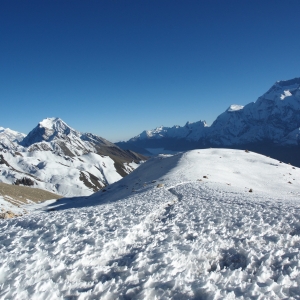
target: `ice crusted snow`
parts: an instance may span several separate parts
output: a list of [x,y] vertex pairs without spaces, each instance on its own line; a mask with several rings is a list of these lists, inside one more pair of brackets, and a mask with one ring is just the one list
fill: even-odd
[[207,149],[191,151],[172,156],[166,155],[151,159],[123,179],[87,198],[63,199],[47,207],[55,211],[38,213],[10,220],[0,220],[0,299],[300,299],[300,201],[300,169],[261,155],[240,150]]

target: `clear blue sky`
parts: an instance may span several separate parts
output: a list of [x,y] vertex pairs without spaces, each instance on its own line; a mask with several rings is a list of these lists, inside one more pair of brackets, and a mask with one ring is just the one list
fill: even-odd
[[131,138],[146,129],[152,129],[158,126],[184,125],[186,121],[206,120],[209,124],[231,104],[246,104],[254,101],[271,87],[275,81],[300,77],[300,0],[269,1],[245,0],[180,0],[125,0],[0,0],[0,88],[1,126],[27,133],[46,117],[59,117],[78,131],[95,133],[114,142]]

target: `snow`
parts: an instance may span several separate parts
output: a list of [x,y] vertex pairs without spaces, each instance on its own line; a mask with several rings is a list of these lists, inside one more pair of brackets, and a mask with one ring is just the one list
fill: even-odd
[[240,110],[244,108],[244,106],[238,105],[234,105],[236,104],[232,105],[229,107],[227,111],[232,112]]
[[144,131],[140,134],[129,140],[132,141],[149,139],[174,138],[186,138],[189,140],[195,140],[199,139],[199,135],[201,135],[204,131],[204,127],[208,127],[205,121],[201,121],[195,122],[188,122],[183,126],[176,125],[172,127],[170,127],[160,126],[152,130],[146,130]]
[[292,96],[291,92],[289,90],[285,90],[281,96],[280,97],[281,100],[285,100],[283,99],[290,96]]
[[26,135],[22,133],[12,130],[9,128],[0,127],[0,142],[5,145],[12,145],[13,147],[17,147],[17,142],[20,142]]
[[[166,149],[174,149],[175,143],[169,139],[184,139],[190,142],[195,142],[199,145],[204,146],[211,145],[221,147],[233,146],[253,143],[272,142],[277,145],[283,146],[287,145],[292,146],[298,146],[299,141],[298,136],[293,132],[300,127],[300,77],[290,80],[276,82],[271,88],[254,102],[248,104],[244,106],[233,104],[224,112],[218,116],[210,127],[203,121],[192,123],[187,122],[185,126],[161,127],[149,131],[145,131],[129,140],[129,146],[135,143],[139,148],[149,146],[150,143],[142,141],[149,139],[153,140],[158,139],[157,145]],[[151,140],[151,144],[154,149],[155,145]]]
[[59,120],[61,119],[57,118],[51,117],[53,118],[49,118],[43,119],[39,124],[42,126],[40,127],[52,128],[53,128],[53,127],[57,121],[61,121]]
[[[22,156],[16,155],[8,151],[1,153],[10,166],[2,164],[0,170],[0,182],[13,184],[18,179],[22,179],[24,176],[32,179],[35,183],[34,187],[40,188],[52,192],[59,194],[66,197],[81,196],[87,196],[93,194],[93,188],[86,186],[84,182],[80,180],[81,172],[88,172],[97,177],[100,185],[103,187],[108,184],[114,183],[123,177],[117,171],[114,165],[114,161],[109,156],[103,156],[93,153],[86,154],[72,158],[65,156],[60,156],[50,151],[44,151],[22,152]],[[86,176],[88,181],[89,175]]]
[[[300,291],[300,250],[300,169],[264,156],[239,150],[219,149],[201,149],[175,155],[161,155],[146,162],[126,177],[89,197],[59,200],[33,214],[9,220],[0,220],[0,298],[5,299],[299,299]],[[51,209],[55,211],[42,212]]]
[[6,198],[10,198],[9,200],[14,203],[15,204],[13,204],[8,201],[2,196],[0,196],[0,213],[7,212],[5,211],[10,211],[17,215],[25,213],[24,212],[24,208],[20,206],[23,204],[21,201],[17,201],[16,199],[11,198],[7,196],[6,197]]
[[175,154],[179,152],[177,151],[167,150],[163,148],[145,148],[147,151],[153,155],[164,154]]

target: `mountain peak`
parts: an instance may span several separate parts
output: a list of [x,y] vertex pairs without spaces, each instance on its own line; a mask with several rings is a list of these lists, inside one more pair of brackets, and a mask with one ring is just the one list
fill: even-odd
[[283,87],[286,86],[291,86],[296,85],[300,86],[300,77],[298,77],[293,79],[287,80],[276,81],[278,82],[274,83]]
[[300,78],[293,78],[295,79],[278,81],[261,97],[259,98],[264,99],[276,101],[283,100],[287,97],[294,96],[295,96],[300,99]]
[[12,130],[9,128],[0,127],[0,142],[1,144],[6,146],[9,148],[15,148],[19,142],[23,140],[25,136],[25,134]]
[[44,119],[40,122],[39,123],[39,127],[41,127],[51,129],[58,132],[62,132],[68,129],[68,131],[72,130],[75,131],[74,129],[69,126],[61,119],[57,117],[56,118],[52,117],[53,118],[48,118]]
[[64,123],[60,118],[56,117],[52,117],[50,118],[46,118],[44,119],[40,122],[38,123],[44,127],[52,127],[54,124],[59,123]]
[[81,134],[69,126],[62,120],[61,119],[56,117],[57,118],[47,118],[38,123],[38,124],[24,139],[22,143],[23,145],[27,147],[35,143],[44,142],[42,141],[50,142],[54,139],[63,139],[70,134],[72,134],[79,137],[80,135]]

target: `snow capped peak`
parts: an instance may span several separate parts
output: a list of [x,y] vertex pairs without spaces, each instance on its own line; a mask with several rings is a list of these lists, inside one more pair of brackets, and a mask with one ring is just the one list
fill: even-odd
[[22,133],[12,130],[9,128],[0,127],[0,140],[3,144],[4,141],[6,141],[5,143],[7,146],[7,141],[9,141],[9,143],[20,142],[26,135]]
[[182,150],[183,143],[181,139],[194,143],[185,146],[184,150],[199,146],[204,147],[211,145],[225,147],[242,144],[272,142],[277,145],[300,145],[300,139],[298,133],[298,129],[300,126],[300,78],[295,78],[290,80],[278,81],[264,94],[255,101],[244,106],[235,104],[230,105],[228,109],[217,117],[211,126],[207,126],[206,121],[193,122],[195,123],[188,122],[183,126],[163,127],[159,127],[154,130],[146,131],[127,142],[139,148],[149,149]]
[[57,118],[51,117],[53,118],[48,118],[44,119],[39,123],[42,127],[46,127],[51,128],[54,126],[55,126],[55,124],[59,123],[63,123],[65,124],[61,119],[56,117]]
[[191,140],[196,138],[193,133],[202,134],[200,133],[204,130],[202,129],[208,126],[207,125],[205,121],[201,121],[195,122],[188,122],[183,126],[176,125],[172,127],[170,127],[160,126],[152,130],[146,130],[144,131],[140,134],[130,140],[131,141],[144,140],[151,139],[174,138],[179,139],[183,138],[187,138]]
[[69,142],[73,140],[80,139],[81,133],[75,130],[59,118],[47,118],[38,123],[38,125],[23,139],[22,145],[28,147],[36,143],[46,142],[59,141],[65,141]]
[[278,81],[260,98],[264,99],[276,101],[283,100],[288,97],[292,97],[292,96],[296,97],[300,99],[300,78],[294,78],[294,79],[283,81]]
[[45,128],[56,131],[54,132],[59,132],[67,134],[71,131],[76,131],[65,123],[64,121],[59,118],[46,118],[39,123],[39,127],[41,128]]
[[12,130],[9,128],[0,127],[0,132],[4,132],[8,134],[16,135],[20,135],[25,136],[25,134]]
[[294,85],[299,86],[300,84],[300,77],[292,79],[288,80],[285,80],[277,81],[275,84],[282,87],[292,86],[296,86]]
[[244,106],[233,104],[234,105],[230,105],[230,107],[226,110],[229,112],[233,112],[241,110],[245,107]]

